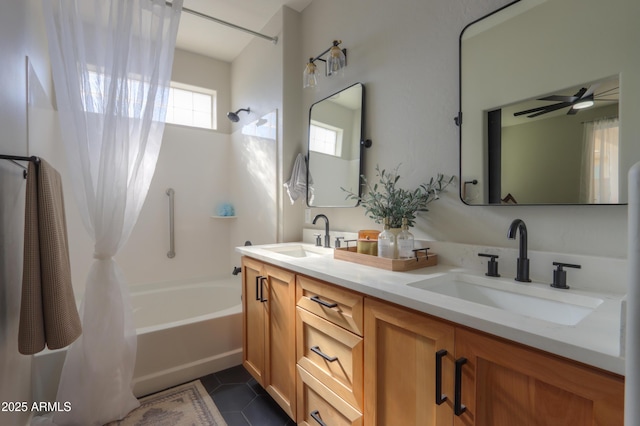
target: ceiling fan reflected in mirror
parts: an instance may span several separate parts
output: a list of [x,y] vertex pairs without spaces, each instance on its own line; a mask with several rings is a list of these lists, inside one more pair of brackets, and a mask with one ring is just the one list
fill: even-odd
[[516,116],[527,115],[528,118],[532,118],[568,107],[567,115],[574,115],[580,110],[593,106],[595,102],[599,101],[618,102],[619,87],[614,87],[596,94],[595,92],[599,86],[597,83],[588,88],[584,87],[580,88],[574,95],[552,95],[536,99],[539,101],[550,101],[558,103],[529,109],[517,112],[512,115]]

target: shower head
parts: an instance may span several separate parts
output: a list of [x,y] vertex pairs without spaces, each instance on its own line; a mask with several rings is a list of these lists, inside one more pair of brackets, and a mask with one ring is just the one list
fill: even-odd
[[247,109],[240,109],[234,112],[229,112],[227,113],[227,117],[230,121],[234,122],[238,122],[239,120],[238,112],[245,111],[248,113],[250,112],[250,108],[245,108]]

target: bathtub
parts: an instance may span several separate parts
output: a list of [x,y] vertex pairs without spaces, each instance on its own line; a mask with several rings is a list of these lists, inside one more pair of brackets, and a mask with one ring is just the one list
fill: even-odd
[[[134,372],[134,394],[139,397],[242,363],[241,277],[232,277],[207,281],[201,280],[132,286],[131,297],[138,339],[136,361]],[[66,350],[46,350],[36,355],[32,364],[32,380],[34,401],[54,401]]]

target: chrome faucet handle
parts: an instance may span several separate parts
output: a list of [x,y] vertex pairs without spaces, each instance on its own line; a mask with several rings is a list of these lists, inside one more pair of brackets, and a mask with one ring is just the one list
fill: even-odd
[[318,233],[314,233],[316,234],[312,234],[316,237],[316,246],[322,246],[322,237],[321,239],[322,234]]
[[564,267],[568,267],[572,268],[581,269],[581,265],[564,263],[560,262],[553,262],[553,265],[557,267],[557,269],[553,271],[553,282],[549,286],[560,289],[567,289],[571,288],[566,284],[566,271],[563,270]]
[[345,238],[343,237],[336,237],[335,242],[335,248],[340,248],[341,246],[341,242],[340,240]]

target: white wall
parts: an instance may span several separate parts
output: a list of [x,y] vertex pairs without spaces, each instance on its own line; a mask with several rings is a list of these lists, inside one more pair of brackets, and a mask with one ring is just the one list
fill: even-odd
[[[282,12],[273,17],[270,22],[261,32],[279,36],[278,45],[255,37],[232,64],[232,109],[251,108],[250,114],[241,113],[239,123],[232,123],[231,151],[231,185],[233,198],[237,205],[238,219],[233,225],[231,236],[232,245],[238,246],[249,240],[254,244],[273,242],[278,239],[278,215],[279,193],[278,182],[279,178],[278,169],[282,136]],[[277,115],[276,124],[276,140],[263,140],[243,134],[242,127],[259,119],[263,116],[273,112]],[[233,256],[239,263],[239,256]]]
[[[201,277],[220,277],[229,274],[230,254],[232,248],[229,243],[229,230],[231,225],[228,221],[212,219],[218,205],[229,200],[228,175],[229,135],[203,130],[171,125],[166,125],[160,154],[148,195],[130,239],[117,256],[117,260],[130,284],[170,281]],[[170,259],[166,255],[169,248],[169,220],[167,188],[173,188],[175,192],[175,257]]]
[[[438,0],[429,1],[401,0],[390,2],[383,0],[355,0],[348,2],[333,0],[315,0],[302,13],[302,52],[299,59],[300,70],[309,56],[317,54],[328,47],[333,39],[340,38],[348,51],[348,64],[343,80],[320,80],[318,91],[304,92],[302,109],[307,111],[312,103],[358,81],[365,83],[367,95],[365,137],[373,140],[373,147],[366,152],[366,176],[373,177],[376,163],[385,168],[392,168],[402,162],[400,184],[413,187],[439,172],[458,176],[459,146],[459,131],[452,121],[458,110],[458,38],[465,25],[506,4],[507,0],[462,1]],[[454,186],[439,200],[431,204],[430,211],[419,218],[413,233],[417,238],[516,248],[518,243],[506,239],[506,228],[515,217],[522,218],[528,225],[530,248],[536,250],[626,257],[626,206],[470,207],[459,201],[458,188]],[[332,229],[342,230],[368,229],[375,225],[365,217],[363,208],[346,209],[313,209],[313,214],[325,212],[331,220]]]
[[[24,192],[25,184],[21,169],[7,161],[0,159],[0,402],[17,401],[31,401],[30,369],[32,357],[19,354],[17,347],[18,326],[22,276],[24,217]],[[44,90],[50,93],[49,76],[46,58],[46,43],[44,37],[39,1],[31,0],[22,2],[3,2],[0,17],[0,131],[0,154],[24,155],[31,154],[28,148],[27,105],[27,87],[26,56],[29,56],[34,69],[43,79]],[[29,412],[15,412],[0,411],[0,425],[23,425],[29,416]]]
[[[248,240],[255,244],[279,241],[301,240],[304,202],[299,201],[292,207],[282,184],[288,180],[296,157],[301,147],[300,135],[304,124],[303,117],[307,115],[300,107],[301,85],[297,83],[302,73],[298,59],[300,48],[300,14],[284,6],[260,32],[272,35],[277,35],[279,39],[276,45],[256,37],[232,63],[232,108],[251,107],[251,113],[248,117],[242,113],[240,122],[233,125],[231,154],[232,180],[232,197],[239,206],[238,218],[231,235],[231,245],[241,245]],[[251,146],[251,140],[242,135],[241,127],[273,111],[277,111],[277,140],[274,144],[265,140]],[[239,255],[234,255],[234,261],[239,263]]]

